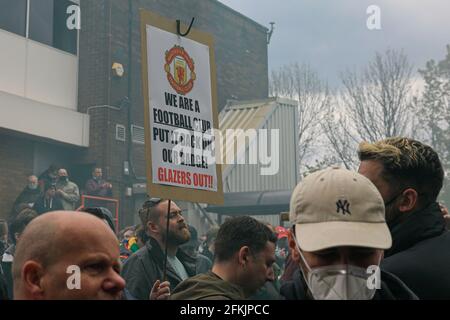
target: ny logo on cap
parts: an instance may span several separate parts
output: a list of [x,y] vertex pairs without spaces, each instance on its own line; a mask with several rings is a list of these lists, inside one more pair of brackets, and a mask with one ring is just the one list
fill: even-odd
[[351,215],[351,213],[349,209],[350,203],[346,200],[338,200],[336,203],[337,208],[337,212],[338,214],[341,210],[343,215],[347,214]]

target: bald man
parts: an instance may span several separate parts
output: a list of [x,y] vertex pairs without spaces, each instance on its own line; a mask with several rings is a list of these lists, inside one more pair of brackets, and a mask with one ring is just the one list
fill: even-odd
[[25,229],[17,246],[13,268],[14,290],[14,298],[20,300],[88,299],[120,299],[126,282],[120,275],[119,248],[116,236],[108,226],[100,219],[88,213],[65,211],[56,211],[45,214],[34,219]]

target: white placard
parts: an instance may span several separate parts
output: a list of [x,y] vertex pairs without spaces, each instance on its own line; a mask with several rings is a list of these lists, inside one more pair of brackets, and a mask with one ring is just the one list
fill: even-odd
[[146,25],[147,47],[149,109],[152,173],[152,183],[209,191],[217,191],[217,174],[211,151],[213,120],[211,88],[211,72],[209,47],[203,44],[190,39],[181,37],[153,26]]

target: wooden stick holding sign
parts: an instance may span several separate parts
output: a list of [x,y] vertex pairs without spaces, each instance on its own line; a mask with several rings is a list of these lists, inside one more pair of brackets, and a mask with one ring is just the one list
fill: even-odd
[[163,277],[163,281],[168,281],[167,276],[167,272],[168,252],[168,243],[169,231],[170,217],[171,201],[169,198],[168,203],[167,217],[166,224],[166,230],[165,249],[164,260]]

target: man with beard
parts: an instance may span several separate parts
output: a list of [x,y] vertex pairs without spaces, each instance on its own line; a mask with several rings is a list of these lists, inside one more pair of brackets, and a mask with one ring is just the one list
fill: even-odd
[[16,249],[13,265],[14,295],[15,300],[49,300],[96,299],[101,300],[120,299],[126,283],[120,274],[119,249],[116,236],[108,226],[100,219],[90,214],[81,212],[61,211],[44,214],[34,219],[26,228],[21,236]]
[[28,176],[28,184],[20,194],[15,201],[10,219],[11,220],[22,210],[25,208],[32,208],[34,204],[37,200],[41,194],[41,190],[39,189],[38,178],[34,175]]
[[[172,200],[170,206],[168,234],[166,235],[167,216],[169,201],[160,199],[150,199],[144,203],[143,207],[139,212],[139,216],[149,238],[145,246],[141,248],[127,259],[124,265],[122,274],[127,283],[127,289],[133,297],[142,300],[148,299],[151,289],[155,282],[167,280],[170,284],[171,291],[181,282],[190,277],[195,275],[196,265],[196,259],[178,248],[180,245],[189,241],[190,235],[188,227],[182,215],[181,209]],[[167,244],[167,279],[163,279],[165,258],[164,251]]]
[[450,299],[450,273],[446,270],[450,269],[450,232],[446,230],[445,220],[440,207],[436,200],[443,184],[444,170],[436,152],[430,147],[412,139],[398,137],[387,139],[373,143],[361,143],[358,152],[361,161],[359,172],[371,180],[380,192],[385,203],[387,223],[392,235],[393,241],[392,247],[385,252],[385,257],[381,268],[397,276],[422,299]]

